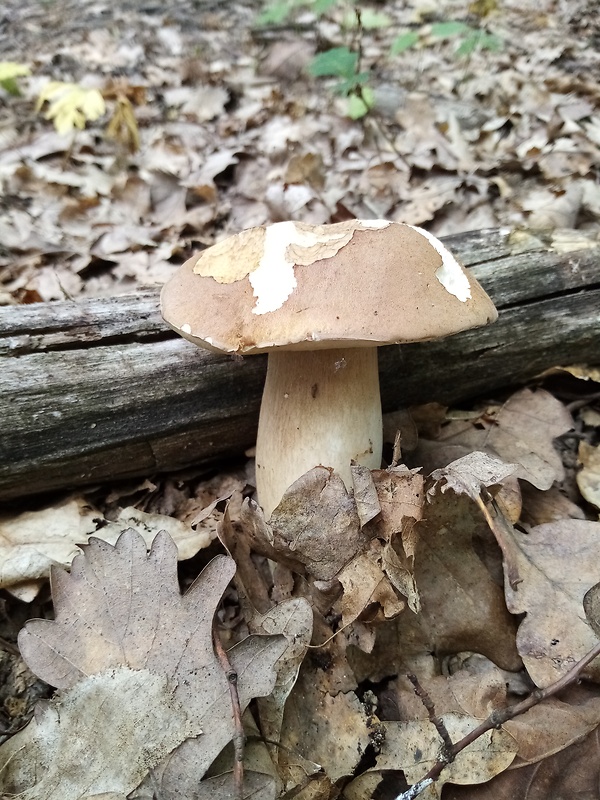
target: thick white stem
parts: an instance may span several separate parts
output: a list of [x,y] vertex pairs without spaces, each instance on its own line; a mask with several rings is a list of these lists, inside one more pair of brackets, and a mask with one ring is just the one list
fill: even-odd
[[318,465],[331,467],[340,474],[347,486],[351,485],[350,461],[373,468],[380,468],[382,452],[382,420],[378,372],[377,351],[375,347],[306,351],[274,351],[269,354],[267,376],[262,400],[256,450],[256,468],[258,499],[268,519],[288,487],[303,474]]

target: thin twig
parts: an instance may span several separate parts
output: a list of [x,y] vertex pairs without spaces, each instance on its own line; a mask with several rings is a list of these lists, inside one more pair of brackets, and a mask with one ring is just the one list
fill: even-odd
[[411,673],[406,676],[413,685],[416,694],[420,699],[427,711],[430,722],[433,724],[444,744],[444,757],[449,761],[453,759],[452,752],[454,744],[445,725],[442,718],[436,715],[434,704],[426,690],[423,688],[415,675]]
[[[534,706],[555,695],[577,681],[580,677],[581,673],[590,662],[600,655],[600,642],[558,680],[544,689],[537,689],[523,700],[511,706],[492,712],[489,717],[458,742],[452,745],[450,752],[451,760],[483,734],[522,714]],[[444,758],[440,758],[424,777],[405,792],[397,796],[394,800],[413,800],[432,782],[438,779],[449,762]]]
[[233,771],[234,789],[237,800],[243,800],[244,795],[243,786],[244,771],[243,766],[245,739],[237,684],[238,674],[232,667],[221,641],[215,622],[213,622],[213,639],[215,652],[228,681],[232,705],[235,731],[233,739],[234,751],[234,760]]

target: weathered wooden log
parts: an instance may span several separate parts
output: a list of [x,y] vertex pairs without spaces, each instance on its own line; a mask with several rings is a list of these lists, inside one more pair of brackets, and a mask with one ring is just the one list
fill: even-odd
[[[147,290],[137,294],[112,298],[0,308],[0,499],[6,499],[58,489],[178,469],[240,453],[254,442],[266,361],[262,355],[238,360],[208,354],[176,336],[160,320],[157,290]],[[380,368],[384,411],[426,401],[454,402],[526,381],[550,366],[577,362],[600,363],[600,244],[582,232],[557,232],[540,237],[499,230],[487,230],[449,237],[446,242],[472,270],[501,311],[498,323],[441,341],[380,348]]]

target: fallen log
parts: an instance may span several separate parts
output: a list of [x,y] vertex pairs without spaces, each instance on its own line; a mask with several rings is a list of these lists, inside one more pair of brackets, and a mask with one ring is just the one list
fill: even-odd
[[[173,470],[238,454],[253,443],[267,357],[248,357],[240,361],[208,354],[176,336],[161,322],[157,289],[120,297],[0,308],[0,500],[60,489]],[[527,381],[552,365],[574,363],[600,363],[600,242],[581,231],[559,231],[543,235],[492,229],[447,237],[446,242],[473,272],[501,311],[497,324],[438,341],[380,348],[380,370],[384,411],[433,400],[450,403]]]

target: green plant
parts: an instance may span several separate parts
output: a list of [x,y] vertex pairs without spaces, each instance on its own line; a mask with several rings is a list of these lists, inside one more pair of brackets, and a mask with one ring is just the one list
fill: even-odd
[[27,65],[13,62],[0,62],[0,86],[12,95],[16,96],[20,95],[20,91],[16,78],[30,75],[30,69]]
[[[391,25],[391,19],[387,14],[367,8],[359,10],[354,4],[354,0],[275,0],[263,10],[257,20],[258,25],[284,24],[289,18],[302,9],[309,10],[318,17],[332,10],[336,6],[351,6],[339,21],[340,28],[352,31],[354,41],[351,46],[340,46],[331,48],[316,55],[309,64],[307,70],[313,77],[338,79],[330,87],[334,93],[347,98],[346,114],[354,120],[367,115],[374,105],[374,92],[370,85],[371,73],[361,68],[361,44],[364,31],[385,27]],[[434,40],[455,40],[456,44],[454,51],[456,57],[467,57],[479,50],[500,50],[504,44],[502,38],[482,28],[473,27],[458,20],[448,20],[401,33],[392,43],[389,55],[396,56],[416,46],[430,46]],[[469,8],[482,18],[496,8],[495,0],[476,0]]]
[[483,29],[473,27],[463,22],[455,20],[450,20],[423,27],[418,31],[407,31],[399,35],[392,44],[391,55],[397,55],[423,42],[427,44],[431,39],[438,40],[456,40],[457,45],[453,53],[458,57],[466,57],[479,50],[485,50],[496,51],[501,49],[504,41],[498,36]]
[[340,1],[338,0],[275,0],[275,2],[269,3],[262,11],[257,19],[258,26],[271,25],[276,25],[284,23],[292,16],[294,12],[302,8],[308,8],[319,17],[328,11]]
[[373,104],[373,91],[367,84],[370,77],[370,72],[360,70],[360,54],[344,46],[330,49],[323,52],[314,57],[308,68],[309,73],[316,77],[329,77],[338,79],[337,83],[333,84],[332,91],[337,94],[348,98],[347,113],[353,119],[357,119],[367,114]]

